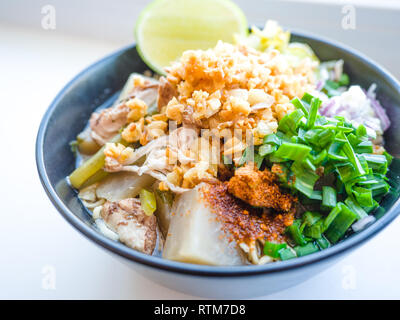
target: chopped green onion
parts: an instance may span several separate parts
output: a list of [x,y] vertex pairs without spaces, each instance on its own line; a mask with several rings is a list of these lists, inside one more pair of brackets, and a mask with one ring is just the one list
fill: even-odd
[[357,220],[359,220],[367,216],[367,214],[363,208],[354,200],[353,200],[349,197],[345,200],[345,204],[357,215]]
[[361,154],[357,154],[356,156],[357,156],[359,160],[361,165],[366,172],[367,172],[371,171],[368,165],[368,163],[365,157]]
[[301,100],[300,101],[297,97],[295,98],[290,102],[296,107],[296,108],[302,110],[302,112],[303,112],[305,116],[308,116],[309,111],[305,105],[303,104]]
[[338,82],[340,86],[348,86],[350,84],[350,80],[348,75],[344,73],[342,73],[340,77]]
[[370,185],[379,183],[383,181],[383,179],[379,176],[376,174],[371,174],[367,175],[361,176],[353,180],[353,182],[359,184],[357,185],[365,186],[369,187]]
[[275,134],[270,134],[266,136],[265,136],[263,140],[263,144],[270,144],[278,146],[281,145],[282,141],[282,139]]
[[322,200],[322,192],[319,190],[314,190],[310,196],[309,198],[313,200]]
[[286,229],[287,231],[290,235],[294,242],[298,245],[305,245],[307,242],[303,236],[301,231],[300,230],[300,222],[301,221],[297,220],[293,222],[293,224]]
[[314,164],[313,164],[311,159],[309,158],[311,157],[307,157],[304,161],[303,159],[302,165],[304,169],[305,170],[309,170],[313,172],[317,171],[316,170],[316,168]]
[[310,129],[314,126],[316,118],[317,118],[318,110],[322,102],[321,100],[317,98],[313,98],[311,101],[311,105],[307,120],[306,124],[306,128],[309,129]]
[[337,194],[336,190],[332,187],[328,186],[323,186],[322,189],[322,205],[324,208],[328,208],[331,209],[335,207],[337,203]]
[[307,173],[300,176],[295,176],[295,181],[294,185],[295,189],[296,189],[304,194],[309,197],[313,194],[313,188],[316,181],[319,177],[319,176],[310,172]]
[[314,96],[306,92],[306,94],[305,92],[301,100],[302,102],[308,104],[306,105],[311,105],[312,100],[314,97]]
[[323,224],[323,220],[320,220],[314,224],[310,226],[305,227],[304,231],[304,235],[311,238],[316,239],[322,238],[321,237],[324,230]]
[[279,252],[281,249],[285,249],[287,248],[287,244],[285,243],[275,243],[267,241],[266,240],[264,247],[264,254],[274,258],[278,258],[279,256]]
[[250,155],[251,151],[250,153],[247,147],[243,152],[243,153],[240,159],[239,160],[238,165],[241,166],[248,162],[249,160]]
[[362,175],[366,174],[366,173],[362,167],[357,156],[356,156],[354,151],[351,145],[343,133],[341,133],[346,141],[343,146],[342,149],[344,153],[345,153],[351,164],[352,164],[358,175]]
[[330,225],[335,219],[340,212],[341,210],[340,203],[336,203],[338,204],[333,208],[325,219],[324,222],[324,230],[328,229]]
[[388,166],[392,163],[393,157],[394,156],[391,156],[388,152],[384,151],[383,154],[386,158],[387,160]]
[[347,138],[348,140],[353,147],[353,148],[357,146],[360,142],[362,142],[362,140],[360,140],[353,132],[349,134],[348,133]]
[[279,252],[279,256],[282,261],[288,260],[294,258],[298,257],[297,256],[296,252],[291,248],[289,247],[287,248],[281,249]]
[[339,161],[343,160],[347,160],[347,158],[343,151],[342,153],[342,148],[345,142],[345,141],[335,138],[335,139],[331,144],[328,150],[328,157],[333,160],[339,160]]
[[372,191],[369,189],[368,189],[361,187],[353,187],[352,190],[353,194],[360,205],[364,207],[369,207],[373,206],[373,202]]
[[361,140],[368,140],[368,135],[367,130],[365,126],[361,124],[361,125],[358,126],[356,130],[356,136]]
[[310,242],[303,246],[298,246],[294,247],[294,249],[296,252],[298,257],[299,257],[311,254],[319,251],[319,250],[318,246],[311,242]]
[[329,96],[327,97],[337,96],[341,94],[341,92],[337,90],[340,86],[338,83],[330,80],[326,80],[325,84],[322,90],[324,92]]
[[385,155],[371,154],[365,154],[367,153],[361,155],[366,159],[369,167],[375,172],[386,174],[388,163],[387,159]]
[[373,151],[373,145],[372,141],[363,141],[356,145],[354,149],[356,153],[372,153]]
[[345,205],[343,203],[339,203],[340,209],[339,213],[336,216],[334,220],[330,223],[329,228],[325,231],[325,235],[328,240],[332,243],[336,243],[338,241],[343,237],[346,232],[357,218],[357,215]]
[[323,231],[323,229],[322,224],[323,220],[321,220],[322,216],[321,213],[308,211],[304,213],[303,218],[303,222],[300,228],[300,229],[304,234],[306,236],[312,238],[320,238]]
[[335,131],[332,129],[309,129],[304,135],[304,139],[309,143],[318,147],[323,148],[328,144],[331,143],[335,135]]
[[317,166],[321,164],[327,157],[328,153],[327,153],[326,149],[325,149],[321,151],[321,152],[314,156],[313,155],[311,160],[313,164]]
[[345,183],[356,177],[356,173],[352,164],[348,163],[343,163],[345,164],[338,164],[337,163],[336,168],[339,174],[339,176],[342,182]]
[[292,164],[291,168],[295,176],[294,188],[301,192],[307,196],[309,197],[313,194],[315,182],[319,179],[319,176],[314,172],[310,170],[305,170],[301,163],[300,163],[296,161]]
[[367,207],[363,208],[366,213],[368,214],[372,213],[375,209],[379,207],[379,203],[375,200],[374,201],[374,206],[372,207]]
[[335,187],[336,187],[337,194],[344,194],[346,191],[345,184],[340,180],[342,179],[336,179]]
[[258,169],[260,169],[261,166],[264,159],[265,158],[257,153],[255,154],[254,155],[254,161]]
[[277,147],[270,144],[265,144],[261,146],[260,147],[258,151],[259,155],[263,157],[276,151],[277,149]]
[[313,225],[318,221],[320,220],[322,216],[320,213],[316,212],[315,212],[308,211],[303,214],[303,224],[308,226],[312,226]]
[[286,159],[279,157],[275,156],[275,155],[273,152],[271,155],[270,153],[269,160],[270,162],[275,163],[280,163],[288,161],[288,159]]
[[[314,250],[323,249],[340,240],[345,234],[355,220],[360,219],[379,206],[378,201],[391,190],[400,189],[400,185],[389,185],[386,175],[392,158],[386,151],[381,155],[374,154],[374,148],[371,135],[364,125],[355,126],[341,115],[330,118],[319,115],[318,111],[321,101],[317,98],[307,93],[300,99],[295,97],[291,103],[297,108],[293,112],[285,116],[279,123],[277,133],[264,137],[263,144],[258,149],[257,156],[267,159],[267,166],[272,166],[271,170],[277,175],[281,186],[286,187],[297,193],[301,201],[305,204],[314,204],[322,200],[321,207],[331,211],[324,219],[319,213],[305,212],[301,220],[296,220],[293,225],[287,228],[287,232],[296,244],[301,256],[305,247]],[[323,91],[330,95],[340,94],[339,86],[348,84],[349,80],[347,75],[343,75],[338,82],[326,81]],[[279,251],[279,257],[284,253],[291,257],[295,256],[289,247]],[[313,190],[318,179],[323,190]],[[336,179],[330,183],[330,175]],[[347,200],[338,203],[338,198]]]
[[334,119],[339,120],[337,121],[343,124],[345,122],[345,118],[342,116],[335,116]]
[[390,189],[389,184],[382,180],[368,186],[372,193],[373,197],[375,197],[386,194],[389,190]]
[[278,126],[278,130],[282,131],[285,133],[289,133],[296,134],[296,130],[299,124],[304,117],[304,114],[302,110],[298,109],[296,109],[291,113],[284,116],[280,121]]
[[344,133],[350,133],[354,131],[354,129],[350,127],[337,125],[336,128],[336,130]]
[[284,158],[292,160],[297,160],[301,161],[306,158],[312,149],[311,147],[305,145],[293,143],[290,143],[284,142],[278,149],[274,154],[277,157]]
[[322,250],[327,248],[330,247],[330,243],[329,240],[327,240],[325,236],[322,235],[321,238],[317,239],[316,238],[316,242],[320,248]]

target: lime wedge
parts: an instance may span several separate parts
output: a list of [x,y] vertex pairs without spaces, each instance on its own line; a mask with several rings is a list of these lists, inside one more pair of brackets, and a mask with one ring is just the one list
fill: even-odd
[[172,62],[180,57],[183,52],[190,49],[206,49],[214,47],[219,40],[231,43],[234,43],[234,34],[246,35],[248,31],[248,26],[246,18],[240,8],[229,0],[155,0],[144,9],[140,15],[135,28],[135,33],[138,51],[141,57],[148,66],[154,71],[161,74],[165,73],[163,68],[167,66]]

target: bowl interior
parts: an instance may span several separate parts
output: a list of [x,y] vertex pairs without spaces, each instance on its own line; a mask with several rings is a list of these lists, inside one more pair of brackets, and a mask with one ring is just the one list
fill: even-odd
[[[138,55],[135,46],[131,46],[115,53],[94,64],[74,78],[60,93],[56,98],[45,115],[39,133],[37,143],[37,157],[39,173],[43,184],[50,198],[66,219],[94,241],[119,254],[131,259],[144,263],[155,262],[157,266],[168,265],[173,267],[188,268],[184,264],[163,260],[157,257],[149,257],[130,249],[119,243],[115,243],[98,233],[87,211],[79,201],[76,192],[69,187],[65,179],[75,168],[75,159],[71,150],[69,144],[85,126],[92,111],[101,105],[109,106],[117,92],[122,88],[130,73],[134,72],[143,73],[147,68]],[[334,43],[314,37],[293,32],[293,41],[307,42],[311,46],[322,61],[337,59],[343,59],[345,63],[345,72],[349,74],[353,84],[359,84],[366,89],[373,83],[377,83],[377,96],[387,111],[392,123],[391,128],[385,133],[386,146],[389,152],[397,158],[400,153],[400,88],[398,83],[380,67],[363,56]],[[364,236],[352,235],[353,243],[348,239],[334,247],[309,256],[279,263],[279,265],[295,266],[312,260],[311,256],[322,258],[348,248],[357,244],[381,229],[399,213],[393,206],[398,197],[398,186],[400,171],[400,162],[396,158],[391,165],[390,178],[395,190],[384,199],[377,214],[378,218],[386,219],[382,225],[376,228],[372,226],[361,232]],[[267,270],[275,267],[269,266],[255,267],[261,270]],[[196,268],[193,264],[190,268]],[[201,269],[205,266],[197,266]]]

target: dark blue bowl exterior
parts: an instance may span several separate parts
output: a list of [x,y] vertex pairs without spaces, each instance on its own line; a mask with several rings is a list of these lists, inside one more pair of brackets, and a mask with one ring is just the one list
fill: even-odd
[[[399,201],[394,199],[388,204],[391,208],[376,222],[365,230],[326,250],[307,256],[287,261],[260,266],[215,267],[180,263],[142,254],[105,237],[96,230],[86,210],[78,200],[76,192],[67,185],[65,177],[73,171],[75,163],[69,144],[84,127],[90,115],[96,107],[106,102],[121,89],[130,73],[135,72],[143,73],[147,68],[132,45],[113,54],[92,65],[71,80],[55,99],[44,116],[37,136],[36,153],[37,166],[41,181],[50,199],[65,219],[87,237],[108,251],[121,258],[124,262],[133,263],[138,271],[158,282],[175,289],[193,294],[210,297],[241,297],[258,295],[288,287],[304,280],[320,271],[343,255],[363,243],[381,230],[399,214]],[[385,135],[388,151],[397,156],[400,152],[399,134],[400,118],[400,84],[385,70],[374,62],[357,52],[334,42],[309,35],[293,32],[292,41],[307,42],[315,51],[322,61],[342,58],[345,62],[345,69],[354,83],[366,87],[375,82],[378,87],[378,97],[387,111],[392,121],[392,126]]]

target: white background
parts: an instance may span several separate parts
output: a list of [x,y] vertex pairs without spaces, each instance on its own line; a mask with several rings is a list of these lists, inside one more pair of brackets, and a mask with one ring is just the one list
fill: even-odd
[[[0,101],[1,105],[0,126],[0,193],[1,197],[0,248],[0,298],[48,299],[179,299],[196,298],[162,287],[143,277],[110,256],[83,237],[63,220],[48,200],[40,184],[36,170],[34,156],[34,142],[41,117],[56,94],[74,75],[93,62],[124,45],[133,42],[132,30],[136,17],[147,1],[96,1],[92,0],[80,1],[4,1],[0,2]],[[357,24],[356,30],[343,30],[340,26],[342,5],[318,4],[313,1],[284,2],[280,1],[237,1],[246,13],[249,21],[258,24],[271,17],[290,27],[297,27],[334,38],[359,49],[384,65],[400,78],[400,64],[397,60],[400,35],[400,7],[393,1],[378,1],[379,8],[375,7],[377,1],[366,1],[362,7],[356,0]],[[400,298],[400,268],[399,245],[400,218],[379,235],[334,266],[300,285],[262,298],[273,299],[369,299]],[[47,31],[41,28],[41,7],[45,4],[52,4],[56,7],[57,30]],[[54,270],[55,288],[47,288],[46,281],[49,270]]]

